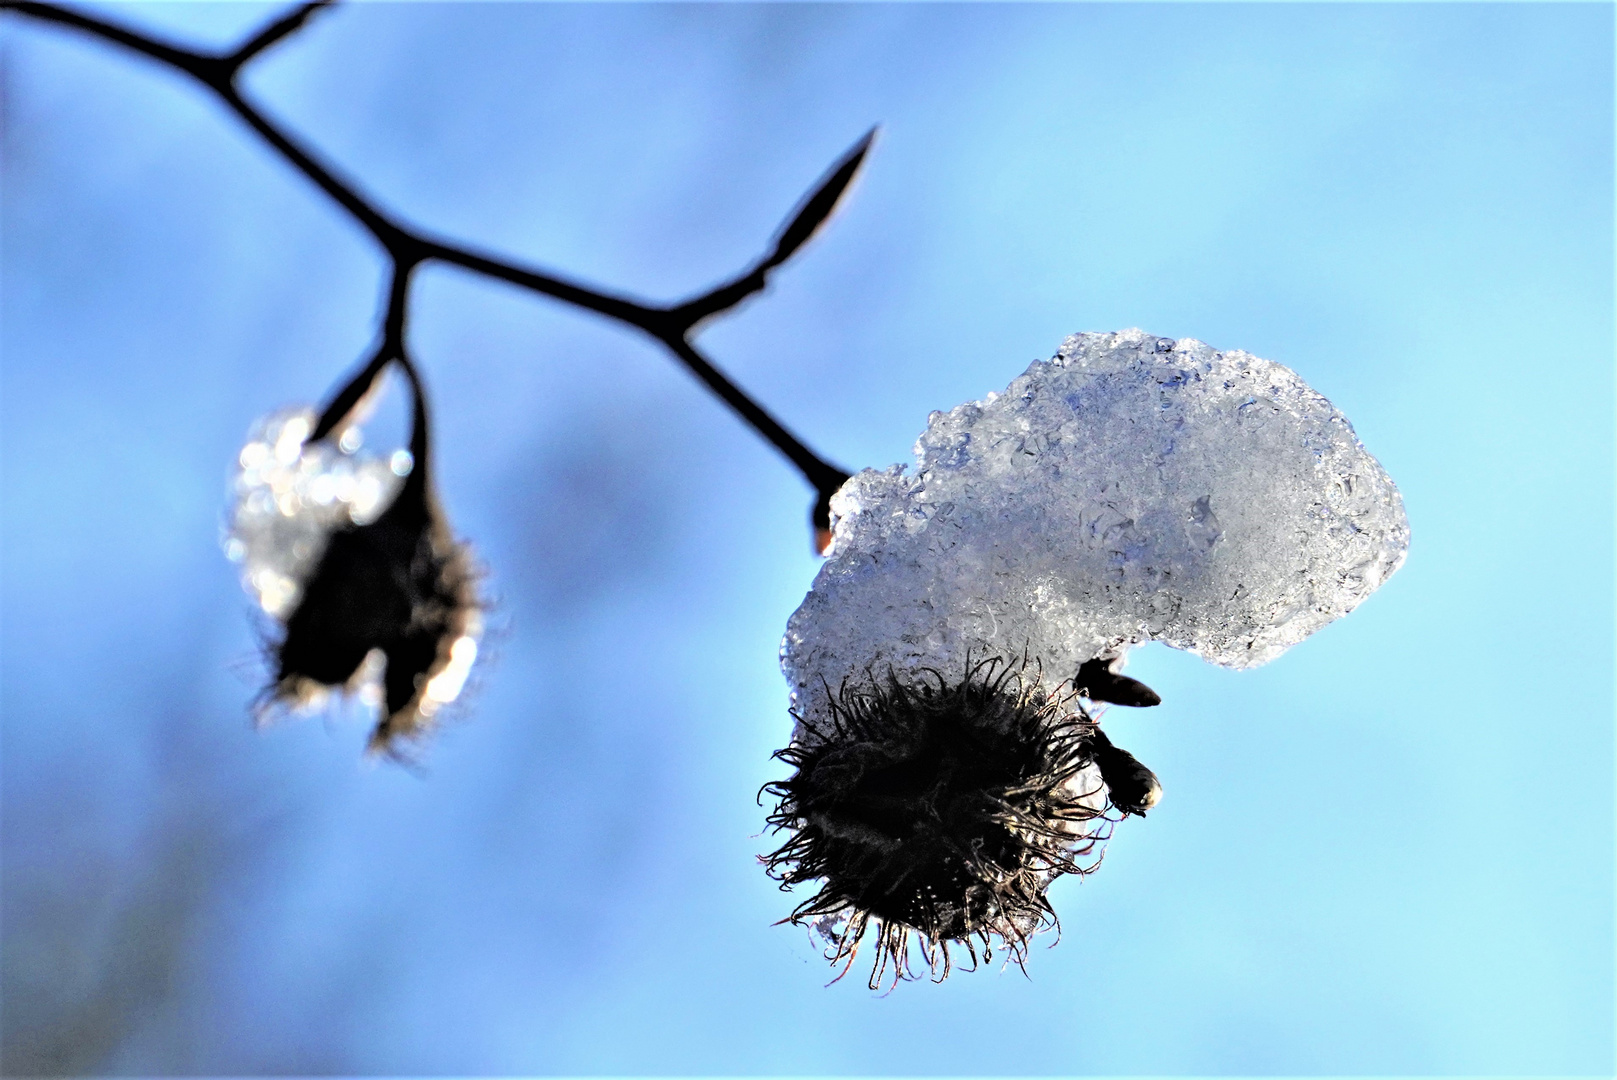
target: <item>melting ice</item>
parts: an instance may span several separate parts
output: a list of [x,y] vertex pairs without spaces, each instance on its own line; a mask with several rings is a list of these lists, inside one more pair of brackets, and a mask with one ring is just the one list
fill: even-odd
[[241,565],[242,584],[268,614],[283,619],[297,607],[303,583],[317,566],[330,534],[336,529],[373,520],[391,503],[402,477],[413,467],[406,450],[385,459],[358,452],[362,440],[358,427],[347,428],[333,446],[326,442],[306,444],[317,417],[310,409],[290,409],[272,414],[257,423],[240,453],[231,486],[232,504],[224,545],[227,557]]
[[1003,392],[931,417],[916,445],[917,465],[860,472],[831,500],[836,530],[830,555],[787,629],[781,656],[797,709],[808,723],[824,715],[826,689],[931,668],[957,679],[968,658],[1032,656],[1052,682],[1068,678],[1086,660],[1154,639],[1236,669],[1263,664],[1358,605],[1403,563],[1410,536],[1400,493],[1340,412],[1287,368],[1240,351],[1220,352],[1194,339],[1173,340],[1129,330],[1071,336],[1050,361],[1034,363]]

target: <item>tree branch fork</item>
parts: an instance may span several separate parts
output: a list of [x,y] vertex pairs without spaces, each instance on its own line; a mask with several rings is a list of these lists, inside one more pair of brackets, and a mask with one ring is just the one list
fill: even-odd
[[428,234],[387,215],[353,182],[343,178],[258,109],[241,91],[240,76],[249,63],[302,28],[332,0],[312,0],[292,9],[230,51],[213,53],[188,50],[77,11],[30,0],[0,0],[0,9],[76,29],[130,49],[190,77],[207,88],[285,160],[333,199],[381,245],[390,264],[391,276],[379,347],[367,362],[328,402],[310,439],[325,438],[342,422],[389,364],[396,362],[418,383],[405,341],[413,271],[426,262],[439,261],[494,278],[638,329],[654,339],[794,465],[817,494],[811,517],[817,551],[824,552],[829,540],[829,499],[849,475],[817,454],[715,366],[693,343],[701,326],[766,289],[773,271],[793,256],[831,216],[863,164],[877,131],[874,127],[833,164],[776,235],[772,249],[744,272],[708,291],[677,304],[658,306],[590,287],[549,272],[522,266]]

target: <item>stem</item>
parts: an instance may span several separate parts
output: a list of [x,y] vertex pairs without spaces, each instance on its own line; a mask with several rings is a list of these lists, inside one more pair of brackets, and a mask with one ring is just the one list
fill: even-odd
[[721,373],[685,338],[664,339],[667,347],[702,381],[763,437],[769,441],[796,466],[813,487],[827,497],[848,478],[848,474],[826,463],[811,451],[767,412],[743,393]]

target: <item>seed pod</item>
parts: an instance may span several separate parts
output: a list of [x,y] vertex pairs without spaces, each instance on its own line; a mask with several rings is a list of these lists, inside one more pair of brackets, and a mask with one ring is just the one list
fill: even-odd
[[335,532],[298,605],[287,620],[285,634],[277,650],[276,698],[290,702],[307,698],[310,688],[345,686],[353,680],[372,651],[379,651],[386,662],[383,673],[384,713],[371,737],[372,750],[390,750],[398,738],[420,736],[440,706],[457,697],[477,650],[478,612],[474,578],[465,548],[454,543],[435,508],[420,507],[408,486],[393,506],[374,522]]
[[370,740],[371,749],[397,754],[400,739],[423,735],[440,708],[458,697],[477,652],[482,617],[470,555],[452,536],[431,486],[427,404],[413,364],[397,357],[414,393],[410,450],[395,452],[385,468],[376,459],[354,459],[360,440],[343,415],[369,394],[386,364],[375,360],[342,389],[319,422],[307,411],[270,418],[242,454],[237,505],[226,552],[245,563],[244,579],[268,612],[284,622],[284,632],[272,648],[275,672],[265,705],[312,706],[334,690],[375,694],[383,711]]
[[926,682],[904,683],[893,673],[861,690],[845,685],[832,699],[829,725],[801,729],[792,746],[775,755],[795,768],[793,776],[765,787],[778,801],[768,822],[790,838],[764,862],[784,888],[819,880],[821,889],[787,918],[820,927],[832,941],[827,957],[847,970],[873,920],[879,949],[869,983],[876,989],[889,969],[893,980],[909,978],[912,935],[932,978],[940,981],[952,970],[951,947],[963,947],[973,962],[990,959],[996,947],[1021,965],[1032,934],[1056,922],[1045,892],[1061,874],[1086,874],[1098,863],[1097,846],[1109,834],[1100,773],[1094,762],[1096,728],[1069,687],[1049,692],[1040,683],[1036,668],[992,659],[969,666],[964,676],[953,681],[934,671]]
[[[797,729],[785,758],[800,771],[776,790],[782,798],[773,821],[795,833],[770,863],[785,884],[822,880],[821,892],[791,918],[842,917],[833,955],[847,960],[871,918],[879,923],[883,962],[902,969],[912,931],[934,968],[950,943],[1004,938],[1015,956],[1048,913],[1043,887],[1104,837],[1097,815],[1143,815],[1159,801],[1162,788],[1151,771],[1109,741],[1080,707],[1036,730],[999,718],[1043,714],[1019,693],[1006,700],[959,657],[1023,655],[1045,671],[1075,672],[1067,693],[1078,699],[1137,707],[1159,704],[1158,694],[1118,670],[1129,648],[1154,640],[1236,669],[1266,663],[1367,598],[1403,561],[1410,536],[1400,494],[1341,413],[1292,371],[1247,353],[1129,331],[1071,336],[1048,362],[1036,362],[1002,391],[930,416],[912,465],[861,471],[828,499],[832,542],[811,590],[788,623],[781,653]],[[1011,762],[1031,762],[1029,778],[1077,766],[1089,785],[1074,793],[1039,780],[1008,788]],[[909,749],[930,739],[954,748],[928,756]],[[985,810],[996,798],[1014,807],[1004,823]],[[890,809],[908,833],[876,819],[877,805]]]

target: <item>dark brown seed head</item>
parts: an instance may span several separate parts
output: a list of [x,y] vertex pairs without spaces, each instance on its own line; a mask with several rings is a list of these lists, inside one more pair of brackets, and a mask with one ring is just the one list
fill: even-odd
[[298,701],[314,687],[331,688],[350,685],[373,649],[385,659],[383,715],[371,737],[372,750],[395,751],[398,740],[423,734],[445,695],[432,681],[458,661],[468,662],[461,640],[475,637],[479,609],[474,576],[466,549],[452,540],[437,508],[406,489],[390,509],[375,521],[335,532],[288,621],[276,653],[277,673],[273,696],[280,701]]
[[974,665],[956,682],[939,675],[918,683],[903,682],[894,672],[858,690],[845,685],[831,703],[829,719],[777,755],[796,772],[764,789],[778,799],[769,823],[790,836],[765,862],[784,889],[815,880],[821,889],[789,915],[790,922],[820,925],[840,920],[830,958],[847,969],[871,920],[878,925],[878,953],[869,984],[877,988],[889,963],[895,980],[910,977],[909,948],[912,933],[933,979],[945,978],[951,967],[949,947],[962,945],[974,961],[1000,946],[1020,965],[1031,935],[1056,921],[1045,895],[1051,882],[1064,873],[1087,874],[1098,861],[1097,847],[1109,832],[1104,796],[1092,769],[1095,726],[1067,685],[1048,693],[1027,663],[1009,664],[997,659]]
[[276,650],[277,677],[269,696],[280,703],[304,701],[313,689],[353,686],[373,652],[383,656],[383,714],[370,739],[370,749],[397,755],[400,740],[421,736],[430,726],[439,707],[456,697],[477,650],[480,607],[468,552],[450,534],[430,480],[430,425],[426,391],[414,365],[402,350],[402,324],[371,361],[334,396],[315,428],[313,438],[329,437],[373,387],[389,364],[397,364],[409,383],[413,403],[409,449],[413,466],[390,506],[375,521],[334,531],[291,616]]

